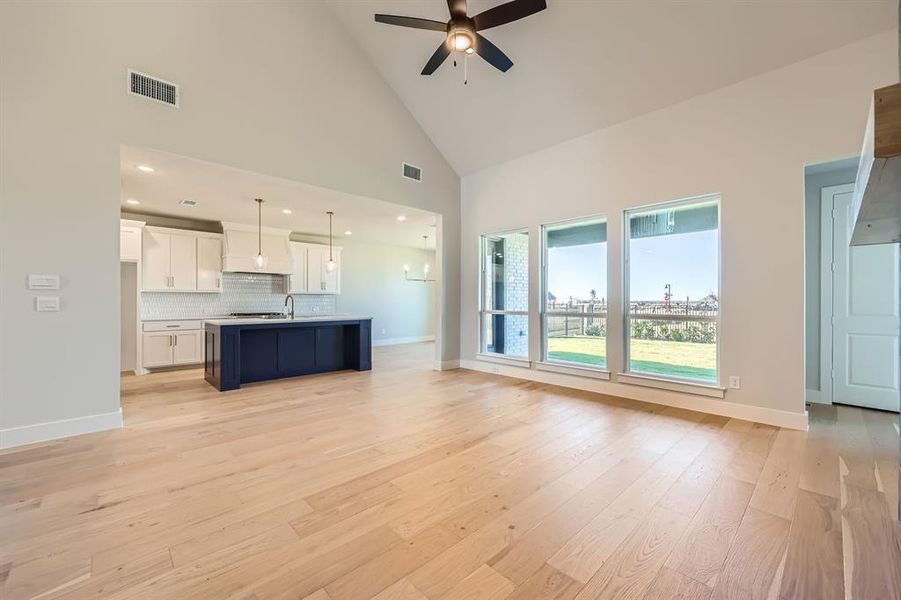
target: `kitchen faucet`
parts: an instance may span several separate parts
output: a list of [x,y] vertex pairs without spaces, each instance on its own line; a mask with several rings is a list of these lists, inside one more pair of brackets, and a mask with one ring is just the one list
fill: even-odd
[[285,301],[285,307],[287,307],[289,299],[291,302],[291,306],[290,311],[288,315],[290,319],[294,319],[295,315],[294,300],[292,295],[288,294]]

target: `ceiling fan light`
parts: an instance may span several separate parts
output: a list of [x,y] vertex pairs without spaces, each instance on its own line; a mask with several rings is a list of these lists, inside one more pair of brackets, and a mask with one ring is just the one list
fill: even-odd
[[474,40],[470,32],[464,29],[454,29],[449,34],[448,39],[449,45],[453,50],[460,51],[467,51],[472,48]]

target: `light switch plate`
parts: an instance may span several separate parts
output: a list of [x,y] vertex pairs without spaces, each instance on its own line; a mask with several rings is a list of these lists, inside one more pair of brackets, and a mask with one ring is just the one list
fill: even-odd
[[60,298],[57,296],[37,296],[35,299],[35,310],[39,312],[55,312],[60,310]]
[[28,274],[28,287],[32,290],[56,290],[60,289],[60,275],[55,275]]
[[741,385],[740,378],[739,376],[730,376],[729,379],[729,388],[734,389],[740,389]]

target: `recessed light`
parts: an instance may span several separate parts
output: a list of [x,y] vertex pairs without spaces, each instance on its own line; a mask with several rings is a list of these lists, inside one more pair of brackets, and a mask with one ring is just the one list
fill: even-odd
[[140,204],[140,201],[136,199],[132,198],[130,198],[126,200],[126,203],[132,205],[136,205]]
[[192,208],[197,206],[198,202],[194,200],[190,199],[184,199],[179,202],[179,204],[186,207],[190,207]]
[[353,235],[352,234],[352,231],[348,230],[347,229],[344,233],[344,235],[349,236]]
[[403,222],[406,220],[406,216],[404,215],[400,215],[397,217],[397,221],[402,222]]
[[137,165],[137,169],[143,172],[149,173],[154,172],[154,168],[151,167],[146,165]]
[[282,212],[287,215],[292,214],[292,210],[290,209],[282,209]]

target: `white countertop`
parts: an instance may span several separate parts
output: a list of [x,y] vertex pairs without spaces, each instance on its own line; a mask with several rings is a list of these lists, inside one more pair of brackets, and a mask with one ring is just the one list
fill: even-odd
[[205,319],[203,323],[222,326],[225,325],[237,325],[293,323],[311,322],[334,321],[348,321],[371,320],[372,316],[367,316],[348,314],[335,314],[331,315],[311,315],[297,316],[293,319],[289,318],[235,318],[213,319]]

